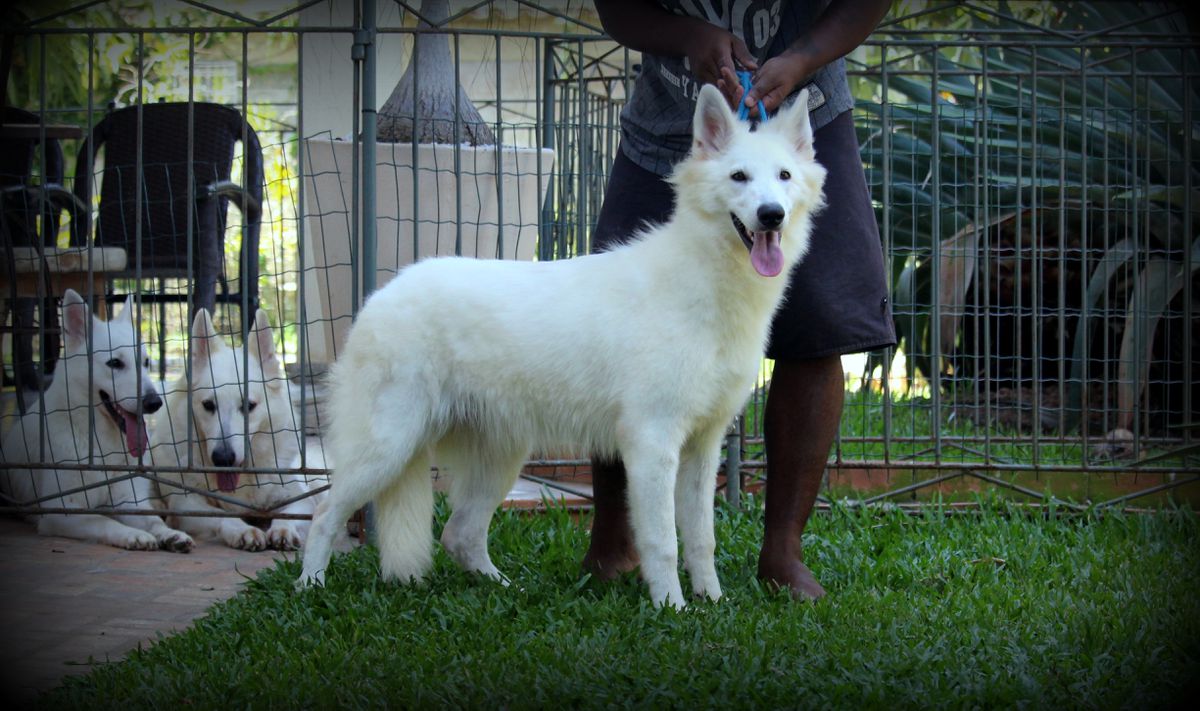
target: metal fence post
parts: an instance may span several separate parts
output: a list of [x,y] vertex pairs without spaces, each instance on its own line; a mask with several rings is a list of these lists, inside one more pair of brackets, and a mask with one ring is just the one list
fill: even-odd
[[734,508],[740,508],[741,484],[741,451],[743,427],[741,414],[734,419],[726,436],[726,454],[725,461],[726,483],[726,494],[727,502]]
[[[556,74],[554,66],[554,44],[545,41],[542,59],[542,148],[555,149],[556,116],[555,105],[556,100],[555,85]],[[542,207],[538,245],[538,258],[547,261],[554,258],[554,225],[556,217],[554,207],[554,192],[556,188],[555,176],[552,172],[548,177],[547,198]]]
[[[375,181],[377,125],[376,114],[376,47],[377,13],[375,0],[362,0],[362,27],[356,30],[355,57],[360,56],[363,63],[362,82],[362,159],[360,163],[361,177],[361,241],[362,293],[364,301],[376,289],[376,185]],[[364,527],[369,541],[375,542],[375,514],[373,504],[368,504],[364,509]]]

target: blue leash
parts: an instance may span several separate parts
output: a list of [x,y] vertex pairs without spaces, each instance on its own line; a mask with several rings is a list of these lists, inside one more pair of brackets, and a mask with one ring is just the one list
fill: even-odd
[[[738,116],[740,120],[749,120],[749,109],[744,102],[744,98],[752,87],[751,72],[744,70],[739,70],[737,73],[743,90],[742,99],[739,103]],[[760,99],[758,105],[759,118],[758,119],[760,123],[764,123],[769,119],[763,103]]]

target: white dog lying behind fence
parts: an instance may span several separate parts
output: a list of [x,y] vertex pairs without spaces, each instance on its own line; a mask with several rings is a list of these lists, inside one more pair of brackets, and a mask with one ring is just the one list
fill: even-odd
[[[195,467],[202,471],[160,472],[158,491],[173,515],[170,520],[192,534],[217,537],[230,547],[255,551],[264,549],[297,550],[302,544],[309,522],[275,518],[265,532],[241,518],[262,516],[261,512],[278,508],[279,513],[312,515],[314,504],[308,482],[300,473],[286,471],[299,465],[302,433],[266,313],[259,309],[245,350],[229,347],[215,331],[209,312],[201,308],[194,319],[191,341],[191,379],[186,374],[166,389],[166,405],[155,418],[150,457],[156,466]],[[239,516],[223,517],[187,516],[184,512],[234,513]],[[252,472],[244,469],[279,469],[274,472]]]
[[503,580],[487,551],[487,525],[531,452],[577,450],[624,457],[628,473],[631,521],[642,572],[654,602],[684,605],[678,574],[675,526],[679,529],[694,593],[716,599],[721,593],[714,564],[713,497],[721,443],[728,424],[752,391],[772,316],[783,297],[790,269],[806,251],[812,213],[821,205],[825,170],[815,161],[805,95],[755,132],[736,120],[718,90],[706,85],[700,93],[694,122],[695,148],[672,176],[678,197],[675,217],[609,252],[557,262],[529,263],[451,258],[426,260],[407,269],[368,300],[334,369],[331,396],[331,493],[317,513],[304,557],[301,583],[323,582],[333,535],[359,505],[375,500],[383,576],[406,582],[426,575],[432,557],[430,451],[441,469],[450,471],[452,514],[440,539],[448,553],[466,569]]
[[0,462],[74,465],[79,468],[41,468],[0,470],[0,490],[9,504],[33,504],[40,508],[97,509],[106,513],[50,513],[34,515],[40,534],[98,541],[122,548],[148,550],[162,548],[179,552],[188,552],[194,543],[187,534],[169,527],[156,515],[121,515],[121,509],[152,508],[152,487],[147,479],[118,470],[89,469],[98,466],[132,466],[145,451],[148,437],[143,414],[156,412],[163,402],[149,376],[149,363],[132,318],[134,301],[127,298],[121,315],[108,323],[95,318],[83,297],[68,288],[63,298],[64,357],[60,360],[52,382],[41,398],[31,397],[31,410],[14,422],[6,423]]

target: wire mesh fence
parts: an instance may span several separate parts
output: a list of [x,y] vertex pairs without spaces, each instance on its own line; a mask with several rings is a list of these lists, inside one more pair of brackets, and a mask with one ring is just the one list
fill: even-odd
[[[293,10],[252,19],[213,8],[156,3],[64,4],[38,15],[23,6],[6,15],[20,30],[5,36],[5,96],[10,105],[30,110],[16,121],[6,112],[4,139],[26,141],[4,180],[38,206],[64,193],[43,215],[5,201],[5,301],[29,316],[7,335],[14,396],[5,400],[2,492],[4,511],[36,514],[39,530],[131,547],[188,548],[191,535],[213,534],[238,548],[296,548],[327,478],[323,460],[304,438],[305,386],[287,379],[303,352],[299,230],[300,180],[296,74],[302,33]],[[62,357],[53,349],[37,345],[62,340]],[[24,227],[17,236],[8,227],[14,218]]]
[[[1183,18],[1168,7],[1147,14],[1103,4],[1074,3],[1047,10],[1015,5],[1015,16],[987,8],[958,9],[955,33],[940,32],[935,18],[896,18],[876,37],[858,74],[860,138],[893,275],[893,300],[900,348],[868,359],[852,413],[858,426],[844,427],[838,455],[844,484],[874,468],[877,488],[903,483],[901,494],[914,494],[923,480],[944,488],[947,477],[967,479],[957,489],[997,486],[1039,498],[1046,490],[1080,501],[1116,503],[1195,482],[1196,367],[1195,348],[1196,241],[1191,190],[1197,168],[1192,152],[1195,140],[1196,55]],[[906,360],[901,378],[894,375],[897,354]],[[876,413],[886,425],[869,427]]]
[[[12,17],[16,31],[6,35],[5,153],[22,159],[4,166],[3,294],[8,304],[4,431],[25,430],[22,454],[4,440],[4,511],[182,513],[196,520],[229,517],[304,519],[328,482],[322,446],[324,379],[367,292],[416,259],[447,254],[545,261],[585,254],[620,137],[619,117],[639,59],[603,36],[590,2],[451,4],[450,18],[422,30],[408,4],[381,4],[377,35],[365,35],[357,4],[249,5],[236,11],[199,4],[91,5]],[[824,495],[863,501],[973,497],[981,490],[1117,504],[1139,497],[1190,497],[1196,492],[1196,313],[1200,256],[1195,221],[1197,57],[1181,14],[1074,2],[1061,7],[1017,6],[1006,14],[977,6],[932,4],[892,16],[850,62],[860,143],[881,230],[900,345],[888,351],[846,358],[846,405]],[[464,90],[496,138],[494,145],[379,143],[374,170],[364,170],[364,89],[371,80],[383,105],[420,34],[442,37],[453,61],[439,68]],[[153,409],[136,398],[109,413],[116,379],[96,345],[120,335],[124,293],[134,295],[128,340],[139,332],[149,359],[130,354],[126,374],[147,379],[164,404]],[[730,493],[763,483],[762,413],[773,365],[764,361],[761,379],[729,448]],[[587,458],[531,461],[526,476],[549,487],[586,495]],[[63,298],[69,286],[111,320],[87,325],[83,348],[56,355],[69,335]],[[211,104],[245,119],[218,160],[197,160]],[[95,163],[80,160],[101,146],[96,128],[126,108],[128,160],[106,145]],[[158,125],[159,101],[186,108],[174,124]],[[171,264],[159,260],[157,236],[169,235]],[[120,181],[126,197],[106,198],[104,180]],[[145,208],[159,190],[171,211]],[[369,41],[379,74],[371,79],[365,58]],[[290,545],[283,534],[248,545]],[[375,215],[368,231],[361,218],[368,199]],[[183,156],[156,159],[157,143]],[[139,448],[139,417],[146,419],[147,444]]]

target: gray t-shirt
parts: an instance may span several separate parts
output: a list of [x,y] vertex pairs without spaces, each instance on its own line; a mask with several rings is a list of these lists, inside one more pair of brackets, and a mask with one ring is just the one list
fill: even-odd
[[[686,59],[642,54],[642,67],[631,96],[621,114],[623,151],[635,164],[658,175],[666,175],[690,150],[693,113],[700,84],[688,69]],[[766,60],[784,52],[813,22],[830,0],[658,0],[659,4],[670,12],[702,19],[730,31],[742,39],[761,66]],[[821,68],[796,91],[815,83],[817,91],[810,91],[810,117],[815,131],[854,106],[846,78],[844,60],[840,59]]]

